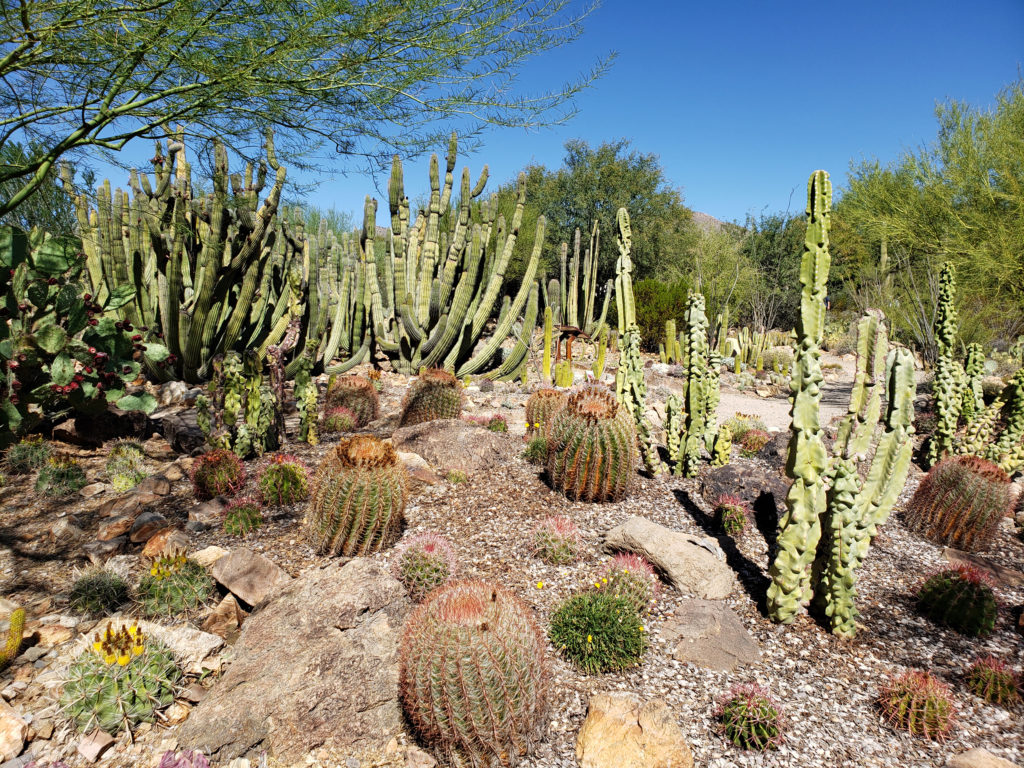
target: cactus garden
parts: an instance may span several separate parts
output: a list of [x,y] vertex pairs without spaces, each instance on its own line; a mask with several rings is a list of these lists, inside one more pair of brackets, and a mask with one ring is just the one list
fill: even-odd
[[[803,211],[726,223],[686,207],[652,155],[570,139],[563,169],[532,162],[505,178],[479,160],[483,126],[535,127],[526,115],[565,106],[603,77],[612,57],[553,95],[507,98],[519,66],[533,55],[575,41],[595,7],[561,20],[569,1],[534,6],[352,3],[218,5],[183,29],[178,0],[139,11],[100,3],[78,21],[32,0],[0,22],[0,77],[24,70],[23,93],[0,101],[23,116],[0,124],[0,768],[794,768],[1024,768],[1024,286],[1020,135],[1024,84],[1006,89],[991,113],[955,103],[941,109],[938,143],[891,166],[854,164],[846,183],[815,167],[789,169]],[[365,160],[373,180],[355,212],[311,204],[301,138]],[[47,97],[50,63],[79,71],[91,96],[80,110],[84,134],[52,147],[11,138],[62,113],[23,105]],[[98,50],[139,44],[132,65],[99,84],[84,59],[48,58],[41,52],[78,26]],[[87,146],[117,155],[124,143],[101,132],[128,119],[143,120],[153,156],[97,183]],[[125,88],[141,99],[160,83],[173,91],[169,115],[123,104]],[[264,22],[280,38],[273,46],[250,36]],[[733,172],[715,172],[735,196],[745,185]],[[171,56],[156,74],[137,67],[158,53]],[[271,98],[282,87],[303,97],[285,106]],[[484,89],[479,66],[498,79]]]

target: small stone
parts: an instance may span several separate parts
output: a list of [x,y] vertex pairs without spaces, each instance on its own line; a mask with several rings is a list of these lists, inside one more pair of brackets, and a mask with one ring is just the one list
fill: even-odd
[[135,521],[130,530],[129,538],[134,543],[141,543],[146,542],[158,532],[168,527],[168,521],[160,512],[148,511],[141,514]]
[[257,605],[267,596],[291,580],[290,576],[272,561],[265,557],[245,548],[239,548],[216,561],[211,570],[212,577],[243,601],[252,606]]
[[227,500],[223,497],[218,497],[199,503],[190,509],[188,515],[189,522],[196,522],[208,527],[215,527],[220,525],[223,517],[223,511],[227,504]]
[[0,702],[0,762],[11,760],[21,754],[27,735],[28,725],[15,709],[4,702]]
[[163,713],[162,718],[167,725],[176,725],[186,720],[191,709],[187,704],[175,700]]
[[42,740],[49,740],[53,735],[56,726],[52,720],[42,718],[36,720],[33,724],[33,728],[35,731],[35,738]]
[[135,521],[133,516],[129,515],[117,516],[101,523],[97,535],[98,541],[108,541],[123,536],[130,531]]
[[767,389],[763,388],[758,388],[754,391],[759,397],[763,398],[767,398],[771,396],[771,391]]
[[79,495],[87,499],[92,498],[104,492],[110,488],[108,484],[100,482],[96,482],[85,486],[79,490]]
[[163,475],[169,482],[175,482],[182,479],[184,477],[184,473],[181,467],[178,463],[175,463],[170,465],[164,470]]
[[189,388],[188,384],[182,381],[167,381],[161,385],[157,403],[162,407],[184,404]]
[[416,468],[408,471],[408,475],[411,480],[430,486],[436,485],[440,480],[437,475],[428,469],[420,468]]
[[153,559],[165,555],[187,550],[190,541],[188,536],[184,531],[174,526],[168,526],[156,532],[147,542],[141,553],[143,558]]
[[144,479],[136,488],[136,492],[146,492],[154,494],[158,496],[165,496],[169,494],[171,490],[170,480],[162,475],[153,475]]
[[95,541],[86,543],[82,548],[91,562],[95,565],[102,566],[107,559],[120,551],[127,542],[127,536],[119,536],[107,541]]
[[429,754],[418,747],[414,746],[408,746],[405,751],[404,757],[405,763],[405,768],[435,768],[437,761]]
[[975,748],[950,757],[946,763],[947,768],[1017,768],[1016,764],[995,755],[983,748]]
[[602,693],[591,696],[586,717],[577,739],[576,756],[582,768],[694,768],[692,754],[672,713],[664,701],[656,700],[642,704],[632,695]]
[[757,644],[738,618],[724,602],[696,599],[688,599],[683,601],[662,628],[661,637],[665,642],[676,644],[671,656],[676,660],[692,663],[705,668],[722,671],[731,671],[738,665],[758,662],[761,654]]
[[97,730],[85,736],[83,736],[78,745],[77,750],[84,758],[90,762],[96,762],[115,742],[114,738],[109,734],[101,730]]
[[203,630],[212,633],[232,643],[237,637],[239,628],[248,614],[241,607],[233,594],[228,594],[207,618],[202,625]]
[[182,699],[191,703],[198,703],[207,695],[207,689],[202,687],[197,683],[193,683],[182,691]]
[[84,537],[85,533],[73,518],[61,518],[54,523],[50,528],[49,536],[52,541],[59,544],[72,544],[78,541]]
[[222,557],[228,554],[228,550],[212,545],[200,550],[193,552],[188,555],[189,558],[205,568],[209,568],[211,566]]
[[21,658],[31,663],[35,662],[47,654],[47,649],[39,646],[32,646],[26,650],[21,654]]
[[42,625],[32,634],[37,643],[35,647],[48,649],[67,642],[73,638],[76,634],[74,629],[57,624],[58,625]]
[[166,439],[158,435],[154,435],[142,445],[144,452],[148,457],[159,460],[172,460],[177,457],[177,453]]

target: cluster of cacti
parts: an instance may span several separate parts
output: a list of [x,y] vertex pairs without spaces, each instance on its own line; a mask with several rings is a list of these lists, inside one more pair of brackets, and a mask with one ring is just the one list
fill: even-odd
[[855,377],[847,414],[840,424],[835,443],[843,448],[840,452],[847,457],[866,455],[876,426],[881,414],[881,398],[885,385],[885,366],[888,353],[888,340],[882,312],[869,309],[857,324],[857,351]]
[[53,454],[50,444],[44,441],[41,435],[30,435],[24,437],[18,442],[10,446],[5,453],[3,465],[6,472],[13,475],[29,474],[45,466]]
[[243,536],[259,528],[263,522],[261,505],[255,498],[245,497],[232,500],[225,509],[224,516],[224,532],[230,535]]
[[661,584],[650,563],[638,555],[627,553],[618,553],[607,563],[601,575],[598,588],[625,599],[640,615],[646,614],[658,596]]
[[261,364],[250,354],[245,364],[237,353],[231,352],[222,358],[217,356],[212,362],[212,376],[208,386],[208,395],[201,395],[196,399],[197,423],[210,446],[217,449],[231,450],[241,458],[260,456],[266,451],[276,448],[284,437],[279,428],[279,413],[283,413],[284,407],[269,384],[265,384]]
[[309,494],[308,472],[302,461],[295,456],[284,454],[274,454],[260,472],[257,483],[260,496],[264,503],[281,506],[305,500]]
[[359,436],[343,440],[322,461],[315,476],[306,521],[312,545],[322,554],[351,556],[369,554],[390,546],[399,538],[402,529],[406,495],[406,472],[391,444],[369,436]]
[[913,735],[939,740],[943,740],[952,728],[955,710],[950,688],[928,672],[912,670],[901,674],[884,685],[879,692],[878,704],[889,725],[895,729],[906,731]]
[[599,337],[607,327],[606,320],[613,288],[612,280],[605,285],[603,304],[600,315],[595,319],[596,300],[598,293],[597,277],[599,264],[600,234],[598,223],[594,220],[588,245],[583,251],[583,259],[581,264],[581,231],[577,228],[575,232],[572,260],[568,259],[568,244],[563,242],[560,251],[560,281],[556,284],[553,279],[547,290],[547,300],[554,309],[557,323],[578,328],[591,339]]
[[753,513],[748,504],[741,497],[731,494],[723,494],[716,500],[714,513],[717,525],[727,534],[734,536],[742,534],[747,528],[753,518]]
[[392,562],[392,570],[396,578],[406,586],[413,601],[420,602],[432,591],[454,578],[456,574],[456,560],[455,553],[449,541],[439,534],[432,532],[425,532],[412,537],[397,547]]
[[200,499],[209,499],[222,495],[234,495],[244,486],[246,477],[245,468],[238,456],[230,450],[216,449],[207,452],[196,458],[193,464],[190,477],[196,497]]
[[762,370],[764,366],[764,354],[771,345],[772,339],[771,332],[754,330],[748,327],[741,327],[737,332],[735,339],[727,339],[726,345],[732,354],[723,357],[734,357],[734,372],[739,373],[744,367]]
[[462,418],[466,421],[481,426],[493,432],[503,433],[508,431],[508,426],[506,418],[499,414],[491,414],[489,415],[468,415]]
[[372,381],[361,376],[350,375],[348,376],[334,376],[330,377],[325,398],[327,410],[339,407],[344,407],[348,409],[354,414],[356,421],[356,427],[363,427],[378,418],[380,409],[378,392]]
[[170,705],[173,701],[175,688],[182,675],[170,651],[152,638],[146,637],[136,625],[114,628],[109,623],[103,633],[96,633],[91,650],[87,650],[70,665],[60,700],[65,713],[82,733],[88,733],[98,728],[112,734],[141,722],[154,722],[157,711]]
[[587,384],[571,392],[564,407],[555,414],[548,438],[547,473],[552,486],[574,500],[597,501],[619,501],[628,494],[634,481],[636,434],[633,421],[626,409],[620,406],[612,392],[602,385]]
[[990,703],[1011,708],[1021,699],[1020,688],[1021,684],[1019,676],[1001,660],[991,656],[975,659],[965,673],[965,683],[972,693]]
[[518,765],[533,752],[547,725],[546,681],[548,673],[543,638],[527,606],[506,589],[480,581],[464,581],[437,590],[411,614],[403,630],[399,654],[399,687],[403,708],[416,732],[444,763],[454,766]]
[[528,398],[525,405],[527,433],[528,436],[538,434],[545,435],[549,433],[554,416],[565,404],[567,400],[567,394],[560,390],[544,387],[533,392]]
[[442,369],[426,369],[421,372],[418,380],[410,385],[402,401],[400,423],[402,427],[440,419],[458,419],[461,413],[464,400],[463,385],[454,375]]
[[984,636],[990,634],[994,628],[998,612],[998,603],[986,576],[980,570],[967,566],[958,566],[935,574],[927,579],[921,587],[917,595],[919,610],[930,619],[968,636]]
[[586,673],[590,674],[627,669],[639,663],[648,646],[644,620],[629,600],[606,590],[594,589],[571,596],[557,607],[551,618],[549,637],[554,647]]
[[563,389],[571,387],[574,383],[575,377],[571,362],[567,360],[563,360],[556,365],[555,372],[555,386]]
[[34,487],[36,492],[44,496],[52,498],[64,498],[76,493],[87,484],[86,475],[80,463],[72,457],[65,455],[57,455],[48,459],[45,465],[39,469]]
[[0,653],[0,670],[3,670],[19,653],[23,638],[25,619],[26,614],[24,608],[17,608],[10,614],[9,627],[3,650]]
[[684,357],[683,349],[687,346],[688,342],[684,333],[680,333],[677,337],[676,328],[676,322],[674,318],[670,318],[665,321],[665,341],[659,344],[659,356],[662,363],[675,365],[682,364]]
[[918,487],[904,513],[908,528],[921,534],[933,542],[970,552],[986,549],[992,541],[1003,516],[1010,514],[1014,500],[1011,483],[1008,476],[995,464],[975,456],[952,456],[942,460],[933,466]]
[[[968,426],[963,438],[954,442],[954,453],[982,456],[992,461],[1008,474],[1015,475],[1024,472],[1024,367],[1016,372],[991,405],[983,409]],[[1000,424],[1004,425],[1002,431],[997,433]]]
[[784,725],[779,705],[769,697],[767,691],[755,684],[743,684],[732,687],[719,701],[714,712],[724,736],[735,745],[743,749],[761,751],[778,748],[782,742]]
[[215,591],[214,583],[201,565],[179,553],[160,556],[153,563],[148,574],[142,579],[137,589],[137,600],[146,616],[163,615],[172,615],[198,608],[208,601]]
[[577,525],[567,516],[551,516],[542,520],[536,525],[531,534],[532,554],[550,565],[565,565],[578,559],[583,549],[583,539]]
[[96,568],[88,571],[75,580],[69,595],[69,605],[74,610],[91,616],[108,615],[130,601],[132,596],[129,584],[119,574],[100,568]]
[[327,407],[323,417],[321,428],[326,433],[352,432],[357,428],[358,420],[354,412],[345,406]]
[[138,485],[147,475],[144,464],[145,455],[141,444],[132,440],[122,440],[116,442],[110,449],[105,465],[107,477],[114,490],[118,492],[126,491]]

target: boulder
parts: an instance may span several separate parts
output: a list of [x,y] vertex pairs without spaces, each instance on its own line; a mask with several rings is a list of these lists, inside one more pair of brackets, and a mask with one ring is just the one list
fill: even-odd
[[197,504],[189,510],[188,515],[189,524],[198,524],[200,530],[221,525],[224,514],[224,510],[229,502],[222,495],[214,498]]
[[285,765],[299,762],[315,748],[335,749],[349,755],[368,756],[368,764],[378,758],[391,738],[402,732],[402,716],[398,698],[398,648],[400,631],[411,605],[401,584],[390,575],[385,566],[365,557],[343,562],[334,560],[324,568],[312,568],[269,598],[262,608],[247,619],[234,649],[234,661],[181,728],[177,738],[210,756],[211,763],[224,764],[236,756],[257,755],[264,750]]
[[735,586],[735,576],[726,564],[724,554],[715,540],[675,531],[638,516],[632,516],[624,523],[604,533],[604,546],[607,551],[627,551],[643,556],[674,586],[683,593],[696,597],[715,600],[727,597]]
[[228,550],[212,545],[204,548],[204,549],[189,553],[188,557],[196,562],[205,568],[212,566],[218,560],[228,554]]
[[761,654],[758,645],[739,619],[724,602],[698,599],[688,599],[683,601],[661,631],[662,639],[675,646],[671,653],[674,659],[695,664],[704,668],[721,671],[731,671],[741,664],[758,662]]
[[432,467],[445,471],[457,469],[470,474],[491,469],[506,460],[510,452],[508,441],[498,434],[476,424],[456,419],[432,421],[398,429],[393,433],[392,442],[397,451],[415,453],[427,461]]
[[965,752],[950,757],[946,763],[947,768],[1017,768],[1016,764],[997,756],[982,748],[974,748]]
[[170,481],[164,475],[153,475],[143,479],[141,483],[136,487],[139,492],[147,492],[159,496],[165,496],[169,494],[171,489]]
[[785,510],[786,498],[790,483],[780,474],[762,466],[747,461],[709,468],[704,474],[701,483],[701,494],[709,504],[714,505],[718,498],[725,493],[735,495],[746,501],[757,517],[776,515],[773,525]]
[[20,755],[24,747],[28,729],[28,725],[22,717],[7,703],[0,699],[0,762],[5,762],[13,759]]
[[110,518],[101,523],[97,532],[97,538],[99,541],[106,542],[118,537],[122,537],[130,531],[134,523],[134,516],[130,515],[121,515],[121,516]]
[[953,565],[967,565],[975,568],[985,573],[997,584],[1016,589],[1024,586],[1024,573],[1018,570],[1000,565],[980,555],[969,553],[946,546],[943,550],[943,557]]
[[272,561],[264,556],[245,548],[238,548],[215,561],[211,569],[212,577],[233,594],[249,605],[254,606],[262,602],[267,595],[275,591],[282,585],[291,580],[290,576]]
[[664,701],[655,700],[642,704],[633,696],[625,694],[596,694],[589,700],[588,713],[577,739],[576,756],[581,768],[692,768],[694,764],[692,754],[673,715]]
[[138,516],[131,527],[129,537],[132,543],[141,543],[148,542],[158,532],[168,527],[168,521],[163,515],[155,511],[147,511]]

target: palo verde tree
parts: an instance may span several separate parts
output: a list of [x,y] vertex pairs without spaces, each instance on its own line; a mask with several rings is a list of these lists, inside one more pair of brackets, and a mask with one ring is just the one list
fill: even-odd
[[50,177],[56,164],[76,149],[119,151],[133,138],[169,139],[171,124],[182,124],[199,157],[206,156],[202,142],[217,137],[248,160],[256,160],[267,127],[275,130],[279,157],[293,168],[312,168],[303,158],[326,144],[341,154],[382,162],[397,150],[407,157],[444,142],[451,128],[443,122],[457,117],[464,139],[486,125],[527,126],[554,123],[572,114],[572,97],[602,71],[610,59],[600,60],[589,74],[544,93],[524,97],[515,90],[515,74],[531,57],[577,39],[590,7],[571,13],[568,1],[465,0],[461,2],[381,0],[144,0],[126,3],[115,0],[20,0],[0,5],[0,147],[15,139],[31,149],[25,159],[0,163],[0,184],[18,182],[0,201],[0,216],[16,208]]

